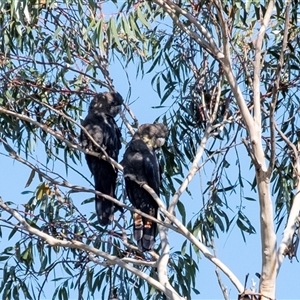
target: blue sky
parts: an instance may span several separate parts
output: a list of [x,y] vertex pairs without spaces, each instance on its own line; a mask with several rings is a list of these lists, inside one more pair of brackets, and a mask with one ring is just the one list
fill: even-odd
[[[259,231],[259,222],[258,215],[259,211],[258,202],[245,202],[245,212],[251,219],[257,233],[246,237],[247,241],[244,243],[239,230],[236,226],[228,233],[220,234],[220,239],[215,241],[216,245],[217,255],[237,276],[244,283],[245,276],[249,273],[248,288],[253,277],[258,286],[258,279],[255,275],[256,272],[260,272],[261,264],[261,252]],[[160,101],[158,96],[153,90],[151,86],[151,78],[148,74],[144,79],[136,78],[135,69],[131,67],[127,69],[129,75],[131,86],[131,96],[130,101],[135,101],[131,107],[139,121],[140,124],[153,122],[163,111],[162,109],[153,109],[150,107],[159,105]],[[31,171],[19,163],[4,155],[0,155],[0,195],[4,201],[11,201],[17,204],[24,204],[28,199],[28,195],[21,195],[25,188],[24,187]],[[287,258],[282,265],[278,278],[277,285],[277,300],[290,299],[300,299],[299,278],[300,269],[299,264],[295,259],[291,264]],[[215,274],[215,266],[202,256],[199,262],[199,271],[196,281],[197,289],[202,293],[193,299],[223,299]],[[186,192],[182,195],[181,200],[184,204],[190,216],[191,216],[199,210],[197,206],[197,195],[201,194],[200,183],[200,176],[196,175],[190,187],[193,195],[192,199]],[[110,71],[116,88],[125,98],[128,93],[129,87],[126,79],[117,61],[111,67]],[[221,275],[223,282],[228,288],[231,299],[237,299],[237,292],[225,276]],[[71,171],[67,179],[72,183],[86,186],[86,182]],[[171,233],[170,238],[171,245],[175,248],[181,246],[183,239],[179,240],[177,234]],[[89,171],[84,163],[82,166],[78,165],[78,169],[84,173],[89,179]],[[88,195],[82,194],[72,195],[74,201],[82,201]],[[85,214],[90,214],[94,209],[94,205],[92,204],[84,206]],[[46,300],[54,290],[47,286],[45,290]],[[10,244],[4,237],[1,241],[3,248]],[[36,157],[42,157],[42,149],[37,148]],[[33,190],[38,181],[36,179],[27,190]],[[248,171],[250,178],[253,178],[253,169]],[[0,153],[6,153],[2,145],[0,145]],[[65,170],[61,164],[60,169],[63,175]],[[245,153],[245,161],[250,160]],[[278,232],[278,238],[281,239],[281,232]],[[252,194],[255,199],[258,196]]]
[[[244,243],[238,228],[234,227],[230,233],[221,235],[220,239],[216,241],[217,255],[238,277],[242,283],[249,272],[248,288],[252,278],[258,283],[258,278],[253,274],[260,272],[261,262],[261,254],[259,233],[258,212],[258,202],[249,202],[246,203],[245,213],[252,218],[253,225],[254,225],[258,234],[247,236],[247,242]],[[20,195],[30,174],[30,170],[9,158],[0,154],[0,163],[1,167],[0,178],[0,194],[4,201],[12,201],[19,204],[25,203],[29,197],[25,195]],[[138,100],[131,106],[140,124],[151,122],[162,112],[150,107],[159,105],[159,98],[153,90],[150,84],[150,78],[149,76],[141,80],[135,78],[135,72],[133,68],[129,73],[132,86],[132,91],[131,100]],[[279,274],[277,285],[277,299],[300,299],[299,281],[299,263],[294,260],[292,264],[286,258]],[[199,261],[199,272],[196,279],[197,289],[202,293],[193,299],[222,299],[222,294],[218,285],[215,273],[215,267],[203,257]],[[200,178],[196,175],[191,185],[191,190],[193,194],[192,200],[187,193],[180,197],[191,217],[198,209],[196,204],[197,196],[201,192],[199,184]],[[117,90],[125,97],[128,91],[128,87],[125,82],[119,78],[120,74],[118,66],[112,66],[111,71],[112,78],[116,78],[114,82]],[[237,295],[236,291],[226,277],[221,275],[225,286],[227,286],[230,293],[231,299],[237,299]],[[170,237],[171,245],[175,247],[181,247],[183,240],[179,241],[178,236],[171,232]],[[86,185],[78,176],[70,172],[69,181],[75,184]],[[83,165],[77,168],[85,174],[90,174],[84,163]],[[85,196],[81,194],[73,194],[74,201],[84,199]],[[90,214],[94,207],[92,203],[90,206],[85,206],[86,213]],[[5,150],[0,145],[0,152],[5,154]],[[34,189],[34,184],[36,181],[27,190]],[[41,155],[38,150],[36,154],[37,158]],[[252,170],[249,170],[249,175],[253,176]],[[277,235],[280,239],[281,232]],[[3,242],[7,243],[3,237]],[[49,293],[53,292],[50,288]]]

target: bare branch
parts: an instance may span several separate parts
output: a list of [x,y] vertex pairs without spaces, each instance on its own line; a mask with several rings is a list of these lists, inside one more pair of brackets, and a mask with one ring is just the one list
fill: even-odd
[[289,18],[290,10],[290,2],[292,1],[288,1],[286,5],[285,18],[285,26],[283,36],[283,41],[277,68],[275,75],[275,82],[272,91],[272,101],[270,107],[270,119],[271,147],[270,164],[268,169],[268,173],[271,174],[275,164],[275,150],[276,146],[275,133],[275,114],[276,106],[278,98],[278,92],[280,88],[281,75],[281,71],[284,63],[284,54],[286,50],[287,46],[287,41],[289,28],[290,16]]
[[97,147],[102,151],[104,155],[108,157],[107,153],[106,152],[94,139],[89,133],[86,129],[85,127],[78,123],[73,119],[65,114],[61,111],[54,108],[46,103],[40,101],[33,96],[29,97],[35,102],[41,105],[46,107],[50,110],[61,116],[65,119],[69,121],[80,128],[88,137],[96,147]]
[[[168,228],[159,224],[158,223],[158,228],[161,242],[161,246],[162,250],[159,257],[157,261],[157,272],[159,280],[160,284],[161,283],[167,288],[175,295],[179,297],[178,293],[175,290],[171,285],[169,281],[168,274],[168,265],[170,254],[170,248],[168,234]],[[157,217],[160,219],[160,216]]]
[[225,19],[223,14],[222,5],[219,0],[216,0],[215,3],[217,10],[218,17],[221,23],[222,36],[224,53],[224,57],[219,59],[221,63],[226,77],[231,88],[238,105],[240,109],[241,114],[248,130],[251,132],[253,131],[253,119],[250,113],[238,84],[236,78],[233,73],[231,63],[231,57],[230,48],[231,48],[229,43],[227,23]]
[[[127,270],[148,282],[152,286],[164,293],[168,298],[176,300],[183,300],[183,298],[179,296],[176,296],[169,290],[159,282],[141,271],[125,262],[121,259],[117,257],[80,242],[75,240],[60,240],[53,237],[29,225],[21,215],[16,211],[7,206],[0,196],[0,207],[7,212],[13,217],[20,223],[20,228],[35,236],[39,237],[43,240],[49,245],[53,247],[64,247],[74,249],[82,250],[89,253],[89,258],[93,260],[97,264],[107,267],[111,265],[117,265]],[[97,259],[99,255],[103,260]]]
[[170,202],[169,209],[168,207],[168,212],[173,215],[176,206],[180,197],[182,194],[187,188],[192,179],[195,175],[198,170],[199,169],[198,164],[203,154],[212,129],[211,125],[209,124],[206,128],[204,135],[199,146],[191,167],[188,174],[184,180],[179,188],[173,196]]
[[61,182],[54,179],[47,174],[41,171],[40,169],[21,157],[12,149],[11,148],[10,156],[23,164],[27,166],[31,169],[35,171],[48,181],[55,185],[61,186],[69,188],[74,191],[93,193],[111,201],[119,206],[148,218],[157,223],[163,226],[166,226],[171,229],[175,231],[178,231],[178,229],[170,224],[165,224],[164,222],[160,221],[156,218],[140,211],[140,210],[133,208],[135,207],[130,207],[110,196],[102,193],[93,189],[91,189],[76,185],[74,185],[65,180]]
[[[217,279],[218,283],[222,292],[224,299],[225,300],[229,300],[228,290],[222,281],[221,275],[220,274],[219,269],[217,266],[215,272]],[[212,240],[213,251],[215,256],[217,256],[217,253],[214,240]]]
[[255,45],[255,50],[254,71],[253,88],[254,110],[254,119],[256,126],[256,131],[261,130],[261,114],[260,91],[260,76],[262,61],[262,46],[264,38],[273,9],[275,4],[275,0],[270,0],[268,3],[267,9],[264,16],[258,35]]
[[179,188],[173,196],[170,202],[170,204],[168,210],[171,214],[173,214],[176,206],[182,193],[186,190],[193,177],[194,177],[196,173],[199,169],[198,165],[200,160],[203,155],[207,143],[209,138],[210,138],[212,132],[216,125],[212,125],[216,119],[217,117],[217,111],[219,106],[221,90],[220,81],[219,83],[218,92],[216,98],[216,103],[213,111],[211,116],[210,116],[208,124],[206,127],[203,137],[199,146],[188,174],[184,180]]
[[[46,125],[36,121],[29,117],[25,115],[14,112],[4,108],[4,107],[0,106],[0,112],[17,118],[18,119],[28,122],[34,125],[48,133],[49,133],[59,140],[65,143],[66,143],[67,146],[71,148],[96,157],[99,157],[99,153],[91,151],[89,151],[81,147],[77,144],[72,143],[61,134],[55,131],[51,128]],[[123,167],[111,158],[108,156],[104,155],[101,159],[105,159],[108,161],[116,168],[122,171],[123,171]],[[76,124],[80,127],[82,125]],[[95,141],[94,142],[97,144]],[[105,153],[104,149],[103,150]]]
[[293,200],[292,199],[292,204],[286,226],[284,230],[282,239],[279,245],[277,252],[277,263],[278,261],[277,270],[277,275],[279,272],[280,268],[282,264],[289,246],[292,242],[293,236],[297,228],[297,224],[296,224],[298,217],[299,219],[300,205],[300,176],[298,175],[297,181],[298,181],[296,189],[296,194]]
[[220,23],[219,25],[221,29],[222,35],[223,47],[224,51],[224,55],[229,61],[231,53],[230,52],[229,35],[227,23],[224,17],[223,13],[222,4],[220,0],[215,0],[214,2],[217,9],[218,20]]
[[[274,123],[275,128],[277,132],[278,132],[281,137],[285,142],[290,149],[292,150],[295,157],[295,161],[297,162],[299,158],[298,152],[296,147],[287,137],[280,129],[277,125],[278,124]],[[300,169],[297,170],[299,173]]]
[[281,137],[292,150],[295,158],[294,167],[294,176],[296,176],[297,183],[296,188],[296,195],[292,201],[292,205],[289,214],[286,226],[284,230],[282,239],[279,245],[277,252],[277,263],[278,261],[277,270],[277,275],[279,271],[285,256],[286,251],[291,243],[293,238],[294,233],[297,228],[296,222],[299,217],[300,207],[300,161],[298,152],[296,147],[285,135],[278,127],[276,123],[274,123],[276,129]]
[[243,292],[244,288],[242,284],[230,269],[222,262],[209,251],[207,247],[196,238],[178,219],[172,214],[164,208],[164,205],[152,188],[145,184],[143,187],[153,198],[158,204],[161,211],[170,221],[170,222],[175,224],[178,228],[181,234],[186,238],[200,250],[206,258],[216,265],[231,281],[240,293]]
[[127,128],[131,134],[133,136],[135,132],[135,131],[128,121],[123,111],[121,111],[120,114],[122,120]]
[[[165,10],[170,16],[175,24],[182,30],[188,34],[191,37],[200,45],[218,59],[225,57],[222,52],[218,48],[213,39],[211,35],[201,24],[195,17],[188,12],[184,10],[169,0],[155,0],[153,1]],[[199,34],[191,30],[181,22],[177,16],[179,14],[181,15],[193,24],[201,33],[207,40],[206,42]]]
[[217,93],[216,94],[218,95],[215,95],[215,89],[214,91],[214,95],[213,95],[215,99],[215,102],[213,111],[211,117],[210,123],[213,124],[216,119],[217,119],[217,115],[220,103],[221,97],[221,92],[222,86],[221,79],[218,83]]

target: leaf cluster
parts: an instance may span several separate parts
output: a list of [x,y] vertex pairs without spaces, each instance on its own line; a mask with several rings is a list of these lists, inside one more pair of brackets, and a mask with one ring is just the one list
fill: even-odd
[[[124,1],[119,8],[117,0],[104,3],[77,0],[60,2],[49,1],[42,5],[21,0],[24,12],[11,1],[0,5],[0,42],[0,141],[11,156],[16,153],[39,169],[39,185],[32,191],[23,192],[30,197],[22,209],[15,207],[28,224],[56,239],[79,241],[121,259],[135,259],[133,266],[157,280],[156,266],[146,264],[155,262],[155,257],[138,251],[132,236],[130,222],[120,214],[112,230],[98,226],[94,214],[84,216],[71,197],[72,187],[60,188],[56,181],[68,182],[63,176],[55,172],[51,165],[60,162],[67,172],[78,173],[81,157],[81,153],[69,145],[78,146],[79,119],[84,115],[85,106],[94,95],[103,89],[114,90],[114,84],[109,72],[109,64],[119,60],[124,68],[135,65],[137,78],[149,74],[153,77],[150,83],[160,99],[159,108],[165,110],[158,119],[168,125],[170,132],[167,145],[162,149],[161,159],[164,171],[161,195],[168,208],[177,190],[183,183],[204,140],[208,139],[197,171],[201,180],[195,194],[191,189],[177,202],[176,213],[189,231],[208,247],[213,247],[214,240],[234,226],[239,229],[244,240],[247,234],[257,233],[252,221],[247,214],[247,205],[255,198],[250,194],[256,190],[256,180],[247,174],[253,163],[245,163],[242,140],[248,138],[239,108],[219,63],[193,37],[172,21],[165,11],[152,1]],[[72,290],[77,290],[78,300],[101,294],[102,298],[116,295],[123,299],[165,299],[165,295],[152,287],[139,277],[118,265],[110,266],[104,257],[93,257],[87,252],[74,248],[52,247],[38,238],[25,233],[19,225],[14,223],[3,213],[1,221],[5,224],[0,234],[7,235],[13,245],[4,249],[0,256],[3,277],[0,288],[3,298],[40,299],[43,288],[50,279],[55,285],[53,299],[69,299]],[[293,173],[294,154],[278,132],[275,138],[275,149],[271,146],[270,119],[274,117],[280,130],[298,147],[299,89],[299,53],[298,48],[297,3],[293,3],[292,16],[279,86],[275,86],[284,22],[281,13],[284,6],[283,1],[277,1],[271,30],[267,32],[264,48],[264,60],[262,69],[261,104],[263,121],[262,132],[266,159],[270,159],[275,150],[275,165],[271,178],[273,195],[276,205],[276,220],[280,229],[288,215],[294,194],[295,180]],[[255,45],[252,37],[266,8],[260,2],[223,2],[224,13],[230,25],[231,54],[233,69],[249,110],[253,112],[253,65]],[[198,270],[199,249],[183,240],[181,250],[171,250],[167,276],[175,290],[189,299],[198,292],[195,278]],[[197,3],[193,1],[180,1],[180,7],[193,15],[222,46],[222,34],[216,9],[209,3]],[[46,164],[33,157],[41,144],[46,155]],[[195,26],[178,14],[179,21],[194,32]],[[120,178],[117,199],[125,199],[124,189]],[[80,202],[84,207],[94,201],[89,197]],[[186,207],[193,201],[193,216]],[[61,270],[65,274],[57,279],[54,274]],[[27,185],[31,185],[35,171],[32,171]],[[90,180],[82,176],[89,185]],[[21,232],[21,238],[15,237]]]

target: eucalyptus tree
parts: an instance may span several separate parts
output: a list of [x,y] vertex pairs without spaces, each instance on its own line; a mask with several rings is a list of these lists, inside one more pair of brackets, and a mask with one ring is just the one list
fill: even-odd
[[[299,61],[297,20],[299,13],[298,2],[270,1],[266,4],[255,1],[173,1],[169,0],[139,1],[22,1],[13,0],[0,3],[1,41],[1,59],[0,136],[2,160],[11,158],[31,170],[23,194],[29,196],[22,208],[19,202],[1,198],[1,241],[9,240],[0,257],[2,264],[2,280],[0,288],[3,298],[43,299],[46,286],[56,283],[52,298],[67,299],[75,294],[78,299],[93,297],[128,299],[189,299],[200,292],[197,284],[198,260],[201,253],[231,281],[240,299],[275,299],[277,275],[286,256],[292,260],[297,251],[299,232],[299,149],[298,140],[299,96]],[[140,212],[130,206],[124,190],[122,166],[108,157],[103,156],[119,171],[117,199],[95,190],[81,163],[84,154],[99,156],[81,147],[78,138],[82,128],[80,120],[86,116],[86,107],[95,94],[106,90],[115,91],[120,81],[131,87],[127,68],[133,69],[139,78],[152,77],[151,85],[160,99],[157,121],[165,123],[169,129],[168,141],[159,155],[163,172],[160,199],[148,185],[142,185],[159,204],[157,223],[159,232],[154,251],[141,253],[132,237],[131,212]],[[257,213],[260,219],[261,259],[260,279],[258,289],[249,289],[249,283],[238,277],[214,253],[214,243],[221,234],[226,234],[235,224],[244,236],[257,232],[242,207],[248,200],[258,200]],[[100,227],[94,213],[83,213],[93,201],[95,193],[123,207],[122,211],[116,213],[112,225]],[[138,127],[140,112],[131,110],[130,87],[118,123],[123,132],[123,149]],[[195,195],[189,187],[196,174],[201,174],[201,196]],[[191,217],[186,208],[190,197],[198,213]],[[121,71],[117,78],[111,77],[111,67],[117,64]],[[171,244],[169,235],[175,235],[183,245]],[[226,300],[230,298],[220,279],[220,287]],[[239,194],[237,202],[229,196]]]

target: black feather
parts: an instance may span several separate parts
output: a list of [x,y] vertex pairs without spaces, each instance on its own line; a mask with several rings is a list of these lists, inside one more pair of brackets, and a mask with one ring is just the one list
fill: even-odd
[[[120,104],[123,102],[121,96],[117,93],[101,93],[96,96],[91,103],[89,108],[89,112],[82,125],[100,147],[104,149],[107,155],[116,161],[118,160],[118,156],[121,145],[121,133],[114,119],[120,109]],[[104,154],[100,148],[96,146],[84,131],[82,129],[80,138],[83,147],[89,150],[100,153],[98,157],[86,154],[86,159],[89,169],[94,177],[95,189],[100,192],[115,198],[115,192],[117,177],[117,170],[108,162],[100,158]],[[96,213],[100,224],[104,226],[108,225],[113,220],[113,216],[115,209],[113,202],[108,200],[103,197],[96,195],[95,200]]]
[[[125,182],[126,186],[127,195],[133,206],[145,213],[157,218],[158,208],[158,204],[153,198],[141,185],[145,184],[149,185],[159,197],[160,177],[161,179],[159,164],[154,150],[162,145],[160,138],[165,139],[167,132],[166,127],[161,124],[146,124],[141,126],[129,144],[125,152],[123,161]],[[157,224],[148,218],[139,216],[138,214],[134,214],[134,238],[138,241],[138,246],[141,251],[149,251],[153,249],[155,241],[155,237],[157,229]]]

